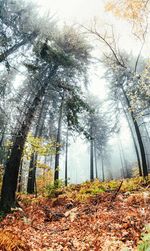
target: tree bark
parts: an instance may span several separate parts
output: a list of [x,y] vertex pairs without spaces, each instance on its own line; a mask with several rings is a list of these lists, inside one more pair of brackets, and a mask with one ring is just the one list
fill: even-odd
[[17,205],[16,200],[16,194],[18,175],[20,163],[22,156],[24,146],[29,128],[30,120],[32,119],[31,114],[31,110],[30,113],[30,117],[28,114],[28,119],[23,124],[17,135],[12,148],[10,157],[6,165],[3,179],[1,197],[1,206],[2,210],[6,211],[10,211],[11,208],[16,206]]
[[66,145],[65,160],[65,186],[69,185],[68,184],[68,139],[69,129],[67,125],[66,141]]
[[[32,152],[29,168],[28,178],[27,187],[27,193],[32,194],[34,194],[35,190],[36,171],[36,164],[37,162],[38,154],[34,152],[33,154]],[[36,129],[34,135],[34,137],[38,137],[42,136],[42,134],[45,118],[46,116],[46,112],[42,118],[42,116],[43,110],[44,112],[46,98],[44,98],[40,111],[39,117],[38,117]],[[46,111],[47,113],[47,108]]]
[[[145,143],[146,146],[145,151],[147,162],[147,166],[149,172],[150,166],[150,156],[149,152],[150,138],[149,133],[147,129],[146,123],[145,123],[143,119],[143,123],[141,127],[143,128],[146,134],[145,140],[146,144]],[[149,142],[146,142],[147,141]]]
[[36,165],[38,156],[37,153],[33,153],[31,157],[29,169],[28,181],[27,186],[27,193],[32,194],[35,192],[35,188],[36,172]]
[[90,135],[91,139],[90,140],[90,181],[93,181],[94,179],[94,147],[93,132],[92,126],[91,124]]
[[119,148],[119,153],[121,165],[121,167],[123,178],[125,178],[125,175],[123,161],[121,151],[120,146],[119,144],[118,150]]
[[141,164],[140,157],[136,141],[133,131],[132,127],[130,123],[129,119],[125,110],[123,106],[123,110],[128,123],[128,127],[129,126],[132,137],[133,142],[135,150],[135,151],[137,158],[138,165],[139,171],[139,176],[142,176],[142,169]]
[[22,190],[22,170],[23,164],[23,160],[21,160],[19,172],[18,183],[18,192],[21,192]]
[[105,181],[104,170],[104,166],[103,155],[102,153],[101,157],[102,171],[102,181],[104,182]]
[[122,89],[124,96],[125,97],[128,108],[131,109],[131,112],[130,112],[133,123],[137,138],[139,146],[141,156],[142,164],[143,172],[143,176],[146,177],[148,176],[148,172],[146,158],[145,151],[143,143],[141,134],[139,128],[139,127],[131,107],[130,102],[122,86]]
[[4,165],[6,158],[7,158],[4,153],[4,145],[3,144],[5,136],[6,126],[5,126],[2,132],[2,133],[0,141],[0,148],[2,151],[0,158],[0,164],[3,164]]
[[59,177],[59,164],[60,152],[61,146],[60,148],[61,138],[62,120],[63,112],[64,98],[65,92],[63,92],[63,94],[60,107],[59,112],[58,124],[57,135],[56,140],[57,144],[56,149],[55,162],[54,177],[54,182],[58,181]]
[[94,151],[95,165],[95,173],[96,179],[98,179],[98,175],[97,162],[97,155],[96,146],[94,142]]

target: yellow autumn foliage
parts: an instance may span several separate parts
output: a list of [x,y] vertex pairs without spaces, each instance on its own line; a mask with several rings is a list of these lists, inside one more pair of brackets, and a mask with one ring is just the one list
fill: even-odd
[[39,156],[43,156],[54,155],[55,153],[57,144],[55,140],[51,140],[51,139],[48,140],[42,137],[34,137],[31,132],[30,134],[29,132],[24,149],[23,157],[28,160],[30,160],[32,154],[36,152],[38,155]]
[[46,187],[53,181],[53,174],[52,170],[47,170],[43,169],[43,174],[37,177],[37,182],[36,180],[37,185],[37,189],[39,194],[45,195],[46,191]]
[[114,0],[112,1],[108,1],[105,6],[105,10],[107,11],[111,11],[114,15],[119,17],[122,18],[130,20],[135,21],[141,22],[143,20],[145,11],[146,11],[146,1],[140,0]]
[[147,30],[148,18],[150,9],[150,5],[148,1],[144,0],[108,0],[106,3],[105,7],[105,11],[110,12],[115,16],[123,20],[130,22],[132,25],[132,31],[134,35],[135,33],[137,38],[143,39],[145,36],[145,31]]

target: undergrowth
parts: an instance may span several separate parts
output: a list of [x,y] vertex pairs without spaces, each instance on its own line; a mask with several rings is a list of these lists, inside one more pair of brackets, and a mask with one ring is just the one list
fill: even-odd
[[141,234],[141,241],[140,239],[137,249],[138,247],[138,251],[150,251],[150,225],[146,225],[145,227],[145,231]]
[[[71,199],[79,201],[84,201],[92,196],[94,196],[100,194],[104,192],[112,192],[117,190],[120,185],[121,181],[122,180],[114,180],[102,182],[96,179],[93,182],[87,181],[81,184],[75,185],[70,185],[67,187],[65,187],[63,182],[61,181],[51,184],[46,187],[46,196],[50,198],[57,197],[61,194],[61,197],[66,196]],[[137,178],[132,178],[123,180],[123,183],[121,187],[120,192],[124,192],[122,193],[128,192],[141,191],[146,189],[150,183],[150,180],[145,181],[142,177],[135,177]]]

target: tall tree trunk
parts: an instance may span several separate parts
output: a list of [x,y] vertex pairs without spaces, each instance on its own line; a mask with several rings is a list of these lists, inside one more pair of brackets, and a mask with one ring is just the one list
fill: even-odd
[[60,151],[61,147],[60,146],[61,140],[61,136],[62,122],[63,110],[64,100],[65,92],[63,92],[63,94],[60,107],[59,112],[58,124],[57,135],[56,140],[57,144],[56,149],[55,162],[54,177],[54,182],[56,182],[59,178],[59,165]]
[[66,141],[66,145],[65,160],[65,186],[69,185],[68,184],[68,139],[69,129],[67,125]]
[[103,154],[101,155],[101,159],[102,173],[102,180],[104,183],[105,179],[104,170],[104,165]]
[[95,173],[96,179],[98,179],[98,175],[97,162],[97,155],[96,146],[94,142],[94,152],[95,166]]
[[143,122],[142,127],[144,130],[146,134],[145,140],[146,144],[145,152],[147,161],[147,165],[148,171],[150,168],[150,156],[149,152],[150,138],[149,133],[147,129],[147,126],[145,125],[146,123],[145,124],[144,120],[142,120]]
[[14,140],[9,160],[8,160],[6,165],[4,174],[3,179],[1,194],[1,210],[10,212],[11,208],[17,206],[16,195],[18,176],[20,164],[26,139],[35,113],[39,104],[40,104],[41,100],[44,95],[50,80],[50,77],[52,77],[56,71],[57,67],[54,67],[51,71],[49,77],[45,83],[41,86],[27,111],[25,115],[25,117],[18,131]]
[[118,136],[119,147],[120,149],[120,153],[122,157],[123,166],[124,172],[124,177],[127,178],[128,173],[127,164],[124,152],[121,140]]
[[[128,125],[130,129],[131,134],[133,142],[136,155],[138,164],[139,172],[139,176],[142,176],[142,169],[141,164],[140,157],[136,141],[133,130],[131,125],[127,114],[124,108],[124,106],[123,109],[126,119],[128,123]],[[123,106],[123,104],[121,105]]]
[[[29,126],[31,123],[32,118],[33,114],[33,111],[30,110],[28,115],[21,128],[16,136],[16,138],[13,144],[13,146],[11,152],[10,157],[6,165],[4,174],[3,179],[1,197],[1,206],[2,210],[6,211],[10,211],[11,207],[15,207],[17,205],[16,202],[16,194],[15,194],[17,187],[18,174],[19,170],[20,163],[22,156],[24,146],[29,128]],[[29,115],[30,113],[30,117]],[[31,115],[32,113],[32,117]]]
[[120,147],[120,144],[118,148],[119,150],[119,154],[121,165],[121,167],[123,178],[125,178],[125,175],[123,161]]
[[[29,167],[28,179],[27,186],[27,193],[32,194],[35,192],[35,188],[36,172],[36,165],[38,156],[36,152],[32,153]],[[42,133],[45,119],[46,115],[46,113],[45,112],[43,118],[42,116],[45,106],[46,98],[44,98],[40,111],[38,118],[37,125],[35,130],[34,137],[38,137],[42,136]],[[46,111],[47,113],[47,108]]]
[[27,187],[27,193],[32,194],[35,192],[35,188],[36,174],[36,168],[37,160],[38,156],[37,153],[33,153],[31,157],[29,168],[29,173]]
[[143,176],[146,177],[148,176],[148,172],[146,158],[145,151],[143,143],[141,134],[139,128],[139,127],[131,107],[130,102],[122,86],[122,89],[124,96],[125,97],[128,108],[131,109],[131,112],[130,112],[132,120],[136,134],[139,145],[140,152],[141,156],[142,164],[143,172]]
[[94,179],[94,145],[93,134],[93,130],[92,125],[91,123],[90,135],[91,139],[90,140],[90,181],[93,181]]

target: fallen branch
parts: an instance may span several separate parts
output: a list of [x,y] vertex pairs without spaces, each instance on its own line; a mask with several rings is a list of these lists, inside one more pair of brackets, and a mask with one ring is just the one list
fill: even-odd
[[123,180],[122,180],[118,188],[114,194],[111,199],[111,201],[112,203],[115,199],[120,190],[123,183]]
[[116,198],[120,190],[123,183],[123,180],[122,180],[119,186],[113,195],[111,199],[110,204],[108,207],[108,210],[111,206],[112,208],[112,201],[113,203]]

